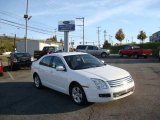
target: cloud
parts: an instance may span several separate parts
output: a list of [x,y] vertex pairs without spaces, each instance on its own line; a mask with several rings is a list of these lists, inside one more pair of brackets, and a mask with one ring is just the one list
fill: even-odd
[[[105,20],[105,19],[109,18],[114,17],[121,14],[124,15],[130,15],[156,16],[156,17],[160,16],[159,14],[157,14],[155,15],[155,11],[149,12],[148,13],[147,8],[160,1],[158,0],[145,0],[145,2],[142,0],[130,0],[132,1],[125,0],[121,1],[105,0],[94,0],[90,1],[82,0],[81,1],[80,3],[79,0],[70,0],[66,1],[62,0],[48,0],[48,2],[44,3],[46,5],[46,9],[45,12],[43,7],[43,10],[39,12],[34,12],[30,14],[34,16],[57,15],[61,15],[66,16],[73,15],[78,17],[80,16],[85,17],[85,26],[90,26]],[[147,14],[143,14],[146,12],[147,11]],[[156,13],[160,12],[158,11],[158,9]],[[128,22],[123,20],[122,20],[124,22]]]
[[106,19],[114,16],[120,14],[124,15],[127,14],[135,14],[140,13],[138,12],[145,14],[143,13],[149,5],[150,7],[151,5],[156,3],[160,1],[156,0],[154,1],[152,0],[146,0],[145,2],[142,0],[132,0],[134,1],[130,1],[125,3],[120,4],[115,7],[103,9],[98,11],[95,15],[87,17],[89,18],[86,22],[86,26],[90,26]]

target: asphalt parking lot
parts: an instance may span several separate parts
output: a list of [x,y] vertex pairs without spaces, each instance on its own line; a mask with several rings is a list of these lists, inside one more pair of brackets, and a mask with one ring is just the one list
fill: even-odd
[[16,71],[11,71],[5,72],[3,77],[0,77],[0,120],[22,120],[20,119],[27,120],[160,120],[160,63],[158,59],[152,58],[145,59],[141,58],[140,59],[128,58],[127,57],[121,58],[118,56],[111,56],[103,60],[108,64],[123,68],[130,72],[132,76],[135,81],[136,88],[134,94],[128,97],[119,100],[106,103],[96,103],[90,104],[86,106],[78,106],[74,104],[71,100],[69,96],[63,94],[52,90],[47,88],[44,88],[41,90],[36,89],[33,84],[32,81],[31,71],[28,69],[24,69]]

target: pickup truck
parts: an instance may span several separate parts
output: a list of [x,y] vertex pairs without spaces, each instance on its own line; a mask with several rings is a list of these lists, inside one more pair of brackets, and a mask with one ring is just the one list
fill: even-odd
[[57,47],[51,46],[45,46],[42,51],[34,51],[34,58],[37,59],[41,58],[43,55],[49,54],[57,51]]
[[124,48],[124,49],[119,50],[119,54],[122,58],[124,55],[130,56],[128,57],[134,56],[138,59],[140,56],[144,56],[142,57],[146,58],[150,55],[152,55],[152,50],[150,49],[142,49],[138,46],[126,45]]
[[95,56],[101,56],[103,58],[107,57],[108,55],[109,57],[110,52],[111,51],[107,49],[103,49],[96,47],[98,46],[90,45],[78,45],[76,49],[76,52],[83,52],[91,54]]

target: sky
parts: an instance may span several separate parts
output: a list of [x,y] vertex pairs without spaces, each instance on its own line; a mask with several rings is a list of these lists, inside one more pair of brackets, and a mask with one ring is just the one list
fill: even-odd
[[[40,40],[44,40],[51,37],[55,34],[59,40],[64,38],[64,33],[57,30],[59,21],[74,20],[76,27],[75,31],[69,32],[69,41],[74,41],[74,46],[78,45],[78,44],[82,43],[83,39],[83,27],[77,25],[82,25],[82,20],[76,18],[84,17],[84,38],[85,44],[93,44],[98,45],[98,36],[97,27],[99,27],[99,35],[100,43],[103,44],[105,39],[104,36],[104,31],[106,31],[106,39],[110,42],[114,44],[120,42],[115,39],[115,35],[117,31],[121,28],[125,34],[125,38],[122,43],[127,43],[134,42],[138,43],[140,42],[137,38],[137,36],[142,29],[148,37],[144,42],[149,42],[149,36],[156,32],[160,30],[160,0],[28,0],[28,15],[33,17],[28,21],[28,26],[32,27],[28,32],[28,38],[33,39]],[[27,0],[0,0],[0,35],[5,34],[11,36],[17,35],[17,37],[25,37],[25,30],[23,25],[25,25],[25,20],[23,17],[26,12],[26,6]]]

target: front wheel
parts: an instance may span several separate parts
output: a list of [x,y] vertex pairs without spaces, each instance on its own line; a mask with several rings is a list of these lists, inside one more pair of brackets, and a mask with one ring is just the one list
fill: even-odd
[[82,87],[78,84],[74,84],[71,88],[70,91],[70,95],[72,98],[75,104],[76,103],[78,105],[85,105],[87,102],[86,96],[84,91]]
[[38,75],[36,74],[34,77],[34,83],[35,87],[39,89],[42,88],[41,80],[40,79]]

